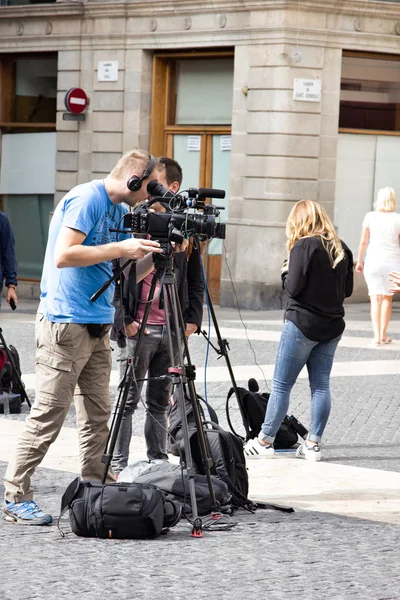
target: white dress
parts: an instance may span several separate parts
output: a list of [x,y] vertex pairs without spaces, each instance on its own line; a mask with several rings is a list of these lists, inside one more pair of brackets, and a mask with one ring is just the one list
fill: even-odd
[[369,229],[370,235],[365,262],[364,271],[364,275],[367,283],[369,295],[391,295],[388,290],[391,286],[387,275],[393,270],[400,271],[400,214],[393,212],[370,211],[365,217],[362,226]]

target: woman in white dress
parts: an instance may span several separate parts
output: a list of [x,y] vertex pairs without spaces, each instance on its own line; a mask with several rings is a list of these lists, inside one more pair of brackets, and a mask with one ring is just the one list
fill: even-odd
[[[396,212],[396,197],[395,192],[392,188],[386,187],[379,190],[375,206],[375,210],[367,213],[362,224],[362,231],[356,267],[356,271],[360,273],[364,272],[371,304],[371,317],[374,335],[373,344],[378,346],[392,341],[387,335],[387,330],[391,315],[392,309],[393,285],[389,279],[390,271],[400,271],[400,215]],[[365,266],[363,259],[366,250]]]

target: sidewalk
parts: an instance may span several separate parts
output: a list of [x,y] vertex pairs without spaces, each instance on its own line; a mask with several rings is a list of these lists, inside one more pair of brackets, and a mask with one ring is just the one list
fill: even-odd
[[[394,343],[379,349],[369,347],[370,335],[369,306],[349,304],[347,308],[347,329],[337,353],[332,384],[333,406],[323,445],[323,463],[311,464],[284,453],[272,460],[249,461],[250,494],[253,499],[293,506],[297,512],[288,515],[273,511],[258,511],[253,515],[241,511],[234,516],[237,526],[228,532],[207,532],[202,540],[192,540],[189,525],[182,522],[165,537],[153,541],[115,542],[79,539],[69,532],[64,540],[60,538],[56,528],[24,528],[0,522],[0,550],[4,572],[9,575],[0,585],[0,600],[64,598],[104,599],[161,598],[165,599],[266,597],[271,600],[295,597],[317,596],[321,600],[360,598],[400,599],[399,552],[398,548],[400,493],[400,307],[395,306],[390,333]],[[282,311],[242,312],[247,334],[236,311],[217,309],[217,315],[222,334],[230,343],[230,357],[238,384],[244,385],[249,377],[256,377],[262,385],[263,373],[270,382],[282,318]],[[79,470],[74,412],[72,408],[62,432],[44,460],[33,481],[38,502],[56,515],[63,490]],[[35,303],[27,301],[13,313],[0,312],[2,328],[7,342],[16,345],[21,355],[23,378],[33,400],[34,373],[33,356]],[[191,354],[198,371],[197,388],[201,395],[206,377],[208,399],[217,412],[222,425],[226,428],[225,401],[230,382],[222,361],[210,350],[207,370],[203,369],[207,348],[202,336],[191,340]],[[27,411],[24,406],[24,415],[0,416],[0,471],[2,475]],[[308,383],[303,375],[293,390],[291,412],[307,426],[309,405]],[[131,462],[144,458],[143,413],[141,408],[135,416]],[[240,433],[241,427],[239,412],[233,401],[231,418]],[[29,548],[29,561],[20,561]],[[118,380],[114,374],[112,380],[113,389]]]

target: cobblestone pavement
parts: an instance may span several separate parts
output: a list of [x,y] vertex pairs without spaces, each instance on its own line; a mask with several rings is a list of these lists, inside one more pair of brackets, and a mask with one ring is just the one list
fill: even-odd
[[[67,519],[62,523],[67,536],[62,539],[56,527],[42,528],[20,527],[0,520],[0,553],[1,559],[0,600],[71,598],[129,600],[134,598],[175,599],[264,597],[272,600],[291,597],[317,597],[323,600],[362,599],[373,597],[377,600],[400,599],[399,541],[399,525],[306,511],[284,514],[274,511],[259,510],[253,515],[240,510],[232,519],[238,524],[227,532],[206,532],[202,540],[191,539],[189,524],[182,522],[166,535],[151,541],[106,541],[78,538],[69,532]],[[365,364],[365,375],[332,377],[333,410],[325,435],[324,458],[326,462],[400,472],[400,419],[400,310],[395,303],[392,329],[394,344],[390,351],[368,348],[369,328],[368,305],[348,305],[347,316],[349,323],[346,335],[366,341],[363,347],[339,346],[336,362]],[[24,374],[34,374],[34,302],[22,302],[16,313],[1,312],[1,325],[7,341],[19,349]],[[230,358],[234,368],[244,364],[252,367],[249,376],[264,380],[256,364],[273,365],[278,341],[251,340],[251,349],[245,337],[229,339],[231,348]],[[61,494],[76,474],[39,467],[33,482],[37,492],[36,499],[47,511],[58,514]],[[242,316],[249,330],[279,332],[282,315],[281,311],[257,312],[243,311]],[[307,380],[300,379],[293,390],[291,412],[308,425],[309,396]],[[208,399],[218,413],[222,425],[226,426],[225,399],[230,383],[225,380],[207,383]],[[204,339],[195,337],[191,342],[192,359],[200,372],[204,364],[207,346]],[[220,327],[235,330],[243,327],[235,310],[218,310]],[[134,420],[134,435],[143,435],[143,409],[140,408]],[[399,361],[399,372],[385,374],[386,361]],[[208,361],[210,367],[221,366],[222,362],[211,349]],[[378,362],[382,365],[382,375],[368,375],[368,369]],[[25,404],[23,414],[0,417],[10,421],[24,419],[28,411]],[[232,419],[240,431],[240,422],[237,407],[232,403]],[[74,412],[72,407],[65,426],[74,428]],[[6,465],[0,455],[0,475],[2,480]],[[203,385],[199,383],[198,392],[204,394]],[[29,388],[29,395],[33,400],[34,392]]]

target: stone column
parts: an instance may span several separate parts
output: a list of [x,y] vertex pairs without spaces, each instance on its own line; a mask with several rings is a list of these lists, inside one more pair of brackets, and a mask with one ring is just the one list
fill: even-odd
[[124,151],[137,147],[149,150],[150,126],[151,94],[152,80],[152,53],[144,51],[140,49],[128,49],[126,53],[125,90],[125,108],[123,120],[124,127],[123,142],[123,147]]
[[[301,45],[301,60],[295,63],[292,57],[297,48],[292,44],[277,43],[268,45],[239,46],[235,50],[234,94],[232,132],[231,193],[227,231],[226,256],[240,304],[244,308],[261,309],[281,307],[280,267],[286,255],[285,224],[290,211],[296,201],[305,198],[321,201],[333,216],[335,166],[340,84],[341,51]],[[301,102],[293,100],[294,78],[321,79],[323,92],[321,102]],[[228,271],[224,265],[221,284],[221,305],[236,306]]]
[[64,101],[66,92],[73,87],[80,87],[80,50],[61,50],[58,54],[57,111],[57,136],[56,147],[57,151],[56,160],[55,195],[55,206],[65,194],[68,191],[78,183],[79,145],[79,124],[76,122],[63,120],[63,114],[67,112]]

